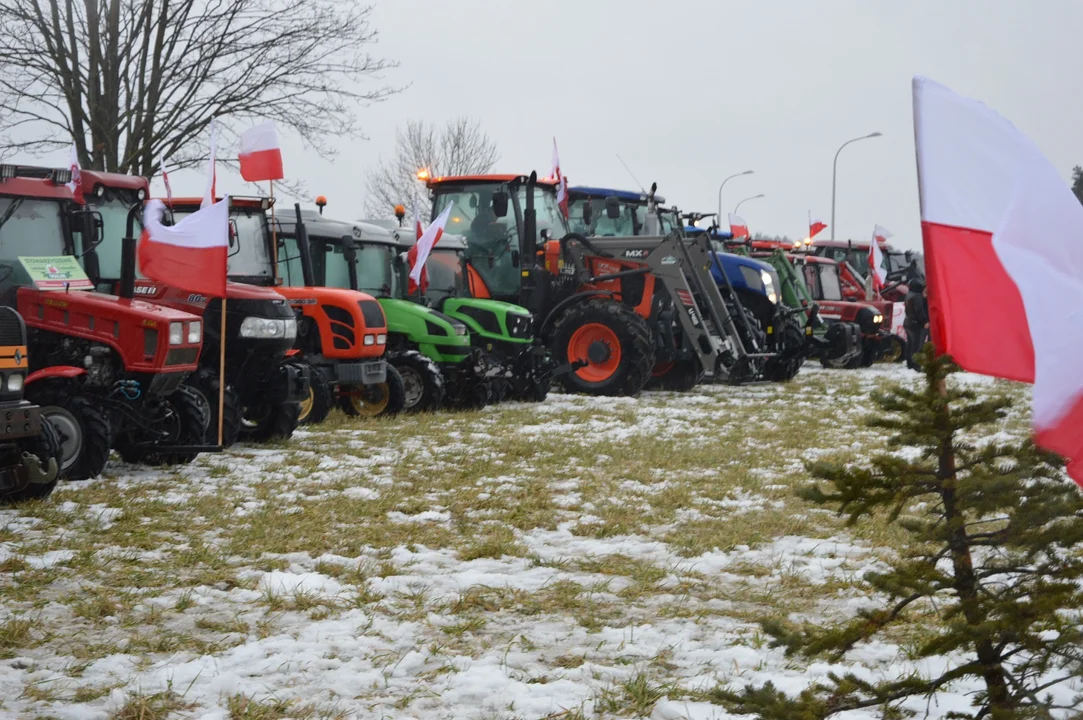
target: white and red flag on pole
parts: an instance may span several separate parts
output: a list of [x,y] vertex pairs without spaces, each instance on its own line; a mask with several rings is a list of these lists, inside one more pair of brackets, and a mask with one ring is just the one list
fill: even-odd
[[427,276],[425,270],[425,265],[433,247],[440,241],[453,206],[449,204],[433,223],[428,226],[408,253],[407,258],[410,267],[408,292],[412,294],[419,290],[424,293],[427,283]]
[[748,237],[750,236],[747,224],[743,218],[731,213],[728,217],[731,235],[735,238]]
[[1083,486],[1083,374],[1080,370],[1083,344],[1083,208],[1058,172],[1032,142],[1003,117],[981,103],[961,96],[930,80],[916,76],[912,86],[924,250],[927,267],[931,338],[939,352],[949,354],[965,370],[1034,384],[1032,405],[1035,439],[1038,445],[1068,458],[1068,474]]
[[554,136],[553,143],[553,162],[552,176],[557,185],[556,194],[558,204],[565,218],[569,216],[567,185],[566,179],[562,174],[556,140]]
[[[883,288],[886,283],[887,277],[887,270],[883,266],[884,258],[880,245],[880,243],[886,239],[877,234],[885,230],[876,224],[872,241],[870,244],[868,260],[873,287],[874,291],[878,292]],[[886,234],[890,237],[890,232]]]
[[212,117],[209,128],[210,136],[207,182],[203,199],[201,203],[201,209],[208,207],[215,202],[216,192],[216,168],[215,164],[216,160],[216,128],[215,121]]
[[81,168],[75,143],[73,143],[70,150],[69,167],[71,174],[70,182],[66,185],[72,193],[76,201],[82,205],[85,201],[82,188]]
[[229,228],[229,204],[227,198],[180,219],[174,226],[164,226],[161,222],[164,211],[164,204],[158,199],[149,201],[144,211],[144,230],[140,240],[138,256],[141,270],[145,276],[153,280],[191,292],[214,297],[225,297]]
[[252,182],[281,180],[284,176],[282,153],[274,121],[268,120],[242,133],[240,138],[238,158],[240,173],[244,180]]
[[875,241],[879,243],[883,243],[893,236],[891,232],[885,228],[877,224],[874,227],[873,236]]
[[811,212],[809,212],[809,239],[813,238],[827,227],[827,224],[818,219],[811,216]]
[[164,158],[160,158],[160,167],[166,191],[167,203],[172,208],[172,193],[169,175],[169,170],[165,162]]

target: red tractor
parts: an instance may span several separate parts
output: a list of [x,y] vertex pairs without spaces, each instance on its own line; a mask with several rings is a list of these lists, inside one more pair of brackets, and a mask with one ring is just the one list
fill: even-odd
[[[302,402],[309,398],[310,386],[307,368],[286,357],[297,338],[297,317],[284,297],[271,288],[230,281],[227,285],[226,312],[226,385],[223,418],[223,447],[228,447],[239,439],[261,442],[289,438],[299,423]],[[143,207],[150,191],[147,179],[119,174],[82,171],[82,187],[88,205],[104,227],[99,242],[78,248],[88,275],[99,288],[107,290],[124,285],[122,256],[123,240],[141,229]],[[204,351],[185,386],[209,405],[212,435],[217,435],[222,301],[146,279],[136,277],[133,290],[140,297],[159,306],[198,315],[204,322]],[[258,207],[253,207],[231,221],[230,267],[249,252],[265,253],[260,225],[268,200]],[[200,200],[174,200],[174,206],[198,207]],[[269,267],[259,275],[271,276]]]
[[[99,243],[103,216],[76,202],[68,186],[70,171],[0,165],[0,304],[16,308],[26,321],[31,373],[26,380],[26,398],[40,407],[58,431],[62,450],[61,473],[71,479],[87,479],[101,473],[113,447],[125,461],[155,464],[190,462],[198,453],[219,449],[207,443],[209,407],[202,397],[181,384],[198,366],[204,325],[200,316],[135,299],[132,282],[123,283],[119,296],[98,293],[71,255],[82,258]],[[118,263],[125,266],[129,280],[134,269],[134,237],[117,248]]]
[[870,297],[871,288],[867,288],[870,268],[869,261],[870,241],[813,240],[810,251],[818,256],[825,257],[835,261],[840,265],[840,273],[843,283],[843,293],[846,298],[857,301],[867,301],[871,299],[881,299],[893,302],[903,302],[908,291],[908,282],[917,277],[925,277],[921,258],[910,251],[899,251],[885,241],[880,243],[887,279],[885,287],[877,294]]

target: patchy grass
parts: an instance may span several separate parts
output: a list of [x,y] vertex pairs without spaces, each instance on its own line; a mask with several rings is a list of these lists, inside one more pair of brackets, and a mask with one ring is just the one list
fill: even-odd
[[[553,396],[545,403],[361,421],[336,413],[321,427],[301,429],[290,443],[240,447],[178,468],[147,469],[114,462],[100,480],[62,486],[49,501],[0,510],[0,653],[24,693],[4,700],[3,711],[22,717],[57,717],[60,706],[73,703],[117,720],[218,716],[240,719],[383,717],[575,718],[648,717],[663,698],[703,701],[709,686],[753,680],[760,671],[801,676],[752,622],[762,616],[830,618],[850,614],[866,594],[861,575],[899,547],[901,535],[884,521],[847,529],[833,515],[805,505],[793,491],[809,481],[803,465],[809,459],[859,455],[883,447],[882,437],[855,422],[868,410],[870,392],[889,380],[913,381],[901,368],[879,367],[860,372],[827,372],[811,367],[785,386],[702,387],[689,394],[647,393],[638,399]],[[922,638],[917,625],[894,636],[902,655]],[[1020,411],[1003,432],[1025,434],[1027,417]],[[1021,387],[990,382],[989,390],[1023,396]]]

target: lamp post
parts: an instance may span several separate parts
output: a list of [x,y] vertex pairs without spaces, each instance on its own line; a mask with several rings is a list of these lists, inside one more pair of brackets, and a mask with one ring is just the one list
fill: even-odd
[[763,193],[750,197],[744,199],[738,203],[734,210],[734,215],[737,215],[741,205],[748,201],[765,197]]
[[835,155],[833,165],[832,188],[831,222],[830,226],[831,232],[831,240],[834,240],[835,226],[835,208],[837,168],[837,163],[838,157],[844,147],[850,144],[861,140],[879,137],[883,134],[877,131],[872,133],[849,140],[841,145]]
[[743,172],[732,175],[724,179],[719,188],[718,195],[718,222],[721,223],[722,209],[722,190],[726,182],[736,177],[753,174],[754,171],[750,169]]

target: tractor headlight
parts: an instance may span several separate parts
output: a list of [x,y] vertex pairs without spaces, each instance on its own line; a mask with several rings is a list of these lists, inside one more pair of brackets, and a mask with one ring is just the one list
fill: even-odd
[[385,345],[387,341],[387,335],[382,333],[377,335],[377,345]]
[[778,304],[778,297],[776,291],[774,279],[771,273],[765,271],[761,271],[761,279],[763,283],[765,293],[770,303],[774,304]]
[[296,336],[296,319],[290,319],[286,320],[255,317],[247,317],[242,322],[240,329],[240,336],[247,338],[270,339],[291,337],[290,332],[290,323],[292,323],[292,337]]
[[467,326],[463,323],[456,321],[452,323],[456,335],[462,337],[468,336],[469,332]]
[[883,322],[883,316],[880,314],[876,314],[873,318],[874,324],[875,322],[878,326],[879,325]]
[[200,321],[194,321],[189,324],[187,338],[187,342],[190,344],[196,344],[201,342],[202,338],[202,326]]
[[363,338],[363,344],[366,346],[373,346],[376,340],[376,336],[372,334],[366,334]]
[[184,326],[182,322],[171,322],[169,325],[169,345],[181,345],[184,341]]
[[24,377],[22,374],[14,373],[7,377],[6,387],[9,392],[18,392],[22,390],[24,383]]
[[284,319],[284,336],[288,339],[295,339],[297,336],[297,332],[298,326],[296,317]]

